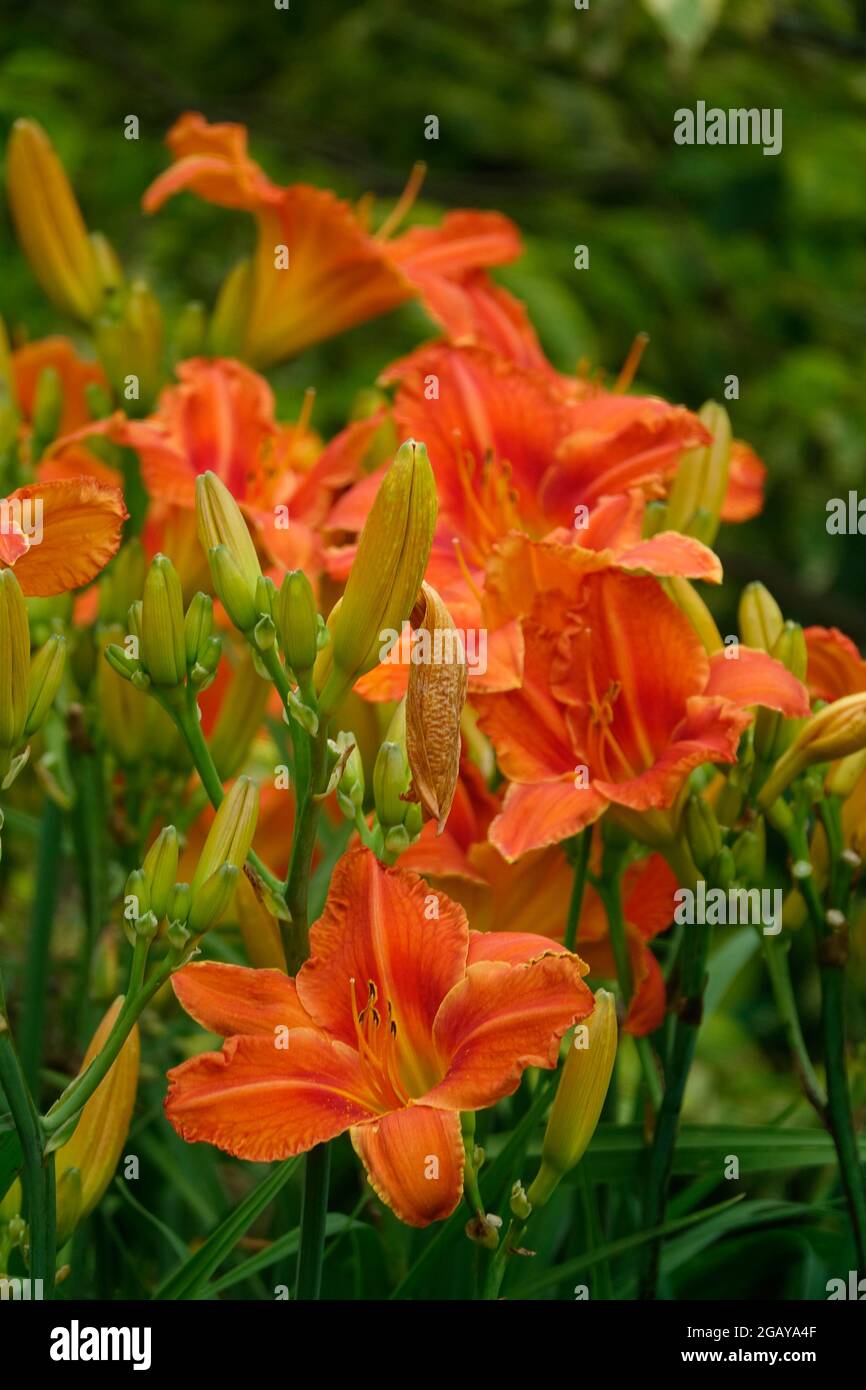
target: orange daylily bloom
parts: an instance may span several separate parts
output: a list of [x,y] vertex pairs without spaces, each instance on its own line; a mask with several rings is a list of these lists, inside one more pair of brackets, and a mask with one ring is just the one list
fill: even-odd
[[[556,1066],[559,1039],[570,1026],[593,1010],[593,997],[581,978],[587,968],[578,958],[538,936],[470,933],[463,910],[443,895],[435,895],[439,918],[431,920],[429,887],[410,871],[384,868],[367,849],[358,848],[345,855],[335,870],[324,914],[311,930],[311,955],[294,980],[277,971],[256,971],[210,963],[189,965],[174,978],[175,991],[186,1010],[204,1026],[228,1038],[221,1052],[201,1055],[170,1071],[165,1113],[180,1135],[190,1141],[206,1141],[249,1160],[272,1161],[303,1152],[348,1130],[377,1193],[408,1225],[423,1226],[450,1215],[461,1197],[463,1166],[460,1112],[489,1106],[516,1089],[526,1066]],[[275,1029],[288,1028],[286,1047],[275,1046]]]
[[0,534],[0,564],[12,566],[25,596],[44,597],[55,595],[88,583],[103,569],[119,548],[122,525],[128,516],[121,491],[90,478],[79,476],[62,480],[40,481],[18,489],[0,502],[5,518]]
[[[196,476],[211,469],[231,489],[271,559],[288,568],[304,568],[315,574],[321,567],[321,548],[316,530],[332,505],[335,486],[342,481],[343,469],[335,465],[335,482],[328,463],[320,467],[321,440],[303,418],[295,424],[276,421],[274,395],[264,378],[235,360],[193,358],[176,365],[177,384],[163,389],[153,414],[144,420],[130,420],[120,413],[56,442],[47,462],[62,462],[70,448],[80,449],[89,437],[101,434],[139,454],[145,486],[156,500],[193,511],[195,504]],[[288,507],[288,525],[278,522],[275,507]]]
[[513,592],[524,585],[524,681],[520,690],[478,697],[482,728],[494,744],[502,770],[512,783],[502,811],[491,827],[490,838],[508,860],[573,835],[614,804],[637,812],[673,807],[690,771],[704,762],[732,763],[753,706],[764,705],[793,718],[809,713],[807,690],[780,663],[764,653],[740,646],[735,660],[723,650],[710,657],[687,618],[652,576],[627,573],[595,554],[546,542],[524,542],[524,558],[503,581]]
[[[502,263],[519,255],[520,241],[514,225],[499,213],[452,212],[438,228],[418,228],[391,240],[368,231],[363,213],[327,190],[301,184],[283,188],[273,184],[248,154],[245,128],[234,123],[210,124],[198,113],[185,113],[170,131],[166,141],[176,161],[148,190],[142,203],[147,212],[154,212],[170,197],[184,188],[220,206],[245,209],[255,215],[258,223],[257,247],[250,268],[242,270],[238,352],[257,365],[269,364],[390,310],[450,278],[460,278],[474,268]],[[278,269],[274,258],[278,247],[286,247],[289,265]]]
[[[558,846],[536,849],[510,864],[486,836],[490,825],[501,809],[502,797],[489,791],[478,768],[465,757],[449,821],[440,837],[431,824],[424,827],[418,840],[399,856],[401,867],[416,870],[434,886],[440,885],[465,909],[470,927],[479,931],[515,934],[518,939],[526,930],[561,942],[574,871]],[[625,1031],[639,1036],[653,1031],[660,1025],[665,1009],[665,988],[660,968],[648,942],[671,924],[677,880],[661,855],[655,853],[628,868],[623,882],[623,910],[633,978],[633,994],[624,1024]],[[610,944],[605,908],[592,885],[586,883],[575,945],[589,967],[591,978],[615,980],[617,972]]]
[[21,413],[28,423],[32,419],[38,382],[43,370],[52,369],[58,373],[62,403],[57,435],[67,434],[85,425],[92,418],[85,390],[90,384],[108,389],[107,379],[101,367],[80,357],[69,339],[61,336],[53,336],[26,344],[12,353],[11,359],[16,398]]
[[831,702],[866,689],[866,662],[853,641],[838,629],[813,626],[804,629],[808,657],[807,682],[812,698]]
[[[470,690],[504,690],[519,685],[522,655],[519,632],[510,624],[495,621],[485,602],[490,569],[508,535],[549,536],[588,548],[632,550],[641,544],[641,528],[647,497],[661,495],[683,449],[707,441],[707,430],[693,413],[652,398],[628,397],[556,375],[552,369],[532,370],[478,347],[459,348],[441,343],[420,350],[385,374],[387,380],[400,379],[392,411],[397,433],[425,439],[436,478],[440,511],[427,579],[442,593],[457,626],[466,631],[489,629],[487,671],[470,669]],[[660,573],[707,578],[721,577],[715,556],[692,539],[668,531],[645,543],[646,567]],[[359,531],[380,479],[378,471],[362,480],[336,503],[326,525],[334,535]],[[369,698],[392,698],[400,693],[400,668],[395,664],[370,676],[360,689]],[[351,545],[329,551],[328,569],[335,578],[344,577],[352,559]],[[430,381],[435,381],[438,398],[430,400]]]

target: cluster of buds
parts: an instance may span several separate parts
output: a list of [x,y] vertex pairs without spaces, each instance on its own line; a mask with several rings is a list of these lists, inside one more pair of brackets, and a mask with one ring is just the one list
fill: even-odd
[[22,742],[36,733],[45,721],[60,688],[66,657],[66,641],[61,634],[51,634],[32,658],[26,603],[12,569],[0,569],[0,777],[4,789],[10,785],[26,759],[27,753],[15,753]]
[[166,940],[173,950],[187,954],[201,936],[217,924],[231,903],[239,876],[251,846],[258,814],[258,789],[251,779],[239,776],[221,803],[209,831],[191,883],[176,882],[179,849],[177,832],[173,826],[165,827],[151,846],[140,869],[132,870],[127,879],[125,893],[125,924],[131,941],[153,939],[163,921],[167,921]]
[[105,655],[113,669],[140,691],[150,690],[170,704],[185,685],[196,692],[205,689],[214,679],[222,648],[221,639],[213,633],[212,599],[201,591],[195,594],[185,614],[180,579],[169,557],[158,554],[151,563],[145,579],[143,598],[130,605],[127,617],[129,630],[123,647],[113,642],[106,647]]

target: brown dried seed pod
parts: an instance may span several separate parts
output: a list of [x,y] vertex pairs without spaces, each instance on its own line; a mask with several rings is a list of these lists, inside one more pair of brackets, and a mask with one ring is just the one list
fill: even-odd
[[460,721],[466,695],[467,675],[465,652],[461,637],[441,596],[428,583],[423,583],[421,593],[409,619],[417,634],[411,662],[406,703],[406,749],[412,775],[411,798],[421,804],[423,818],[437,820],[437,835],[443,831],[453,801],[458,777],[461,742]]

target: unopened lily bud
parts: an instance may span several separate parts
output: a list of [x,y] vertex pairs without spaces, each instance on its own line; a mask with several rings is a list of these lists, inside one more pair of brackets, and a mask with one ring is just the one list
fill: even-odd
[[709,609],[692,584],[684,578],[675,576],[668,579],[665,585],[670,595],[688,619],[699,637],[706,651],[711,655],[725,647],[721,635]]
[[253,297],[253,287],[250,261],[244,258],[231,269],[219,290],[208,330],[208,344],[211,354],[218,356],[239,356],[243,350],[246,326]]
[[687,799],[683,815],[683,825],[694,863],[700,872],[706,874],[716,859],[722,847],[721,831],[713,809],[703,797],[693,794]]
[[[778,712],[762,707],[758,712],[755,720],[754,745],[756,756],[767,763],[776,761],[790,745],[804,721],[800,719],[787,719]],[[771,650],[771,655],[778,660],[800,681],[805,681],[808,662],[808,656],[805,638],[802,627],[795,622],[785,622]]]
[[191,886],[186,883],[177,883],[170,894],[167,909],[167,915],[170,922],[186,923],[192,903]]
[[374,767],[373,778],[374,800],[378,819],[384,830],[404,823],[408,805],[402,798],[410,785],[410,773],[404,749],[396,743],[386,741],[380,747]]
[[129,873],[126,880],[124,892],[124,916],[127,921],[133,921],[144,916],[150,909],[150,885],[147,873],[143,868],[136,868]]
[[199,660],[205,644],[211,635],[213,626],[213,604],[210,596],[198,591],[193,597],[187,610],[184,622],[184,634],[187,668],[191,670]]
[[170,897],[174,889],[177,872],[179,852],[178,834],[174,826],[168,824],[160,833],[146,854],[142,867],[149,886],[150,898],[150,908],[159,921],[166,915]]
[[460,725],[467,685],[466,659],[462,641],[448,610],[437,591],[423,582],[421,598],[411,614],[412,625],[417,628],[417,637],[412,652],[406,703],[406,750],[412,776],[411,797],[420,804],[423,818],[437,821],[437,835],[442,833],[450,811],[458,780],[461,742]]
[[779,606],[767,588],[761,582],[753,582],[744,587],[739,606],[739,626],[742,639],[745,645],[770,653],[782,631],[784,618]]
[[362,809],[365,792],[365,777],[362,757],[353,734],[342,731],[338,734],[335,744],[339,757],[341,758],[346,748],[350,749],[343,765],[343,769],[337,789],[337,797],[338,803],[345,814],[352,818],[357,810]]
[[758,797],[759,805],[765,809],[771,806],[799,773],[809,766],[846,757],[866,748],[866,692],[860,691],[837,700],[825,706],[804,723],[791,746],[775,766]]
[[[198,477],[196,484],[196,502],[198,533],[201,544],[207,554],[219,547],[224,547],[232,560],[232,574],[239,576],[233,582],[233,587],[239,591],[232,595],[236,604],[243,607],[243,611],[247,617],[251,608],[254,612],[257,583],[261,576],[261,568],[255,546],[240,508],[229,490],[213,472],[208,471]],[[241,629],[245,631],[254,624],[255,617],[251,617]],[[214,578],[215,586],[221,599],[226,601]],[[246,599],[240,599],[240,587],[245,591]]]
[[209,739],[210,752],[222,781],[234,776],[245,761],[252,741],[262,725],[266,706],[272,687],[258,676],[249,647],[245,648],[232,673],[230,684],[222,699],[217,720]]
[[532,1207],[523,1184],[517,1180],[513,1185],[511,1192],[509,1205],[513,1216],[520,1222],[525,1222],[531,1214]]
[[11,568],[0,569],[0,749],[12,750],[21,740],[27,719],[29,699],[30,641],[26,605],[17,580]]
[[597,990],[595,997],[595,1008],[585,1023],[578,1026],[568,1050],[543,1141],[541,1167],[526,1196],[533,1207],[544,1205],[562,1177],[580,1161],[596,1129],[610,1082],[617,1048],[617,1025],[614,996],[607,991]]
[[[137,1025],[131,1031],[112,1066],[84,1107],[79,1121],[71,1137],[55,1153],[55,1169],[57,1188],[57,1237],[59,1246],[68,1239],[77,1222],[85,1218],[97,1205],[110,1183],[125,1143],[135,1101],[138,1078],[140,1048]],[[123,1004],[121,996],[111,1006],[96,1031],[83,1060],[81,1072],[85,1071],[106,1042]],[[80,1191],[75,1191],[76,1183],[64,1192],[65,1179],[70,1170],[76,1170],[80,1176]]]
[[115,250],[103,233],[96,231],[90,233],[89,238],[98,273],[103,299],[115,294],[123,287],[124,279],[122,266]]
[[140,599],[144,586],[147,564],[143,546],[139,538],[133,538],[123,545],[110,567],[99,579],[99,620],[105,624],[121,624],[125,622],[130,605]]
[[156,686],[174,687],[183,683],[186,675],[186,648],[184,632],[184,614],[181,581],[169,557],[158,554],[151,563],[145,582],[141,616],[141,664]]
[[825,783],[826,794],[838,796],[844,800],[850,796],[866,771],[866,747],[841,759],[830,767]]
[[192,897],[194,902],[199,889],[217,870],[227,863],[242,869],[252,842],[258,813],[258,787],[249,777],[243,776],[236,780],[219,807],[204,844],[191,884]]
[[197,888],[193,892],[192,901],[186,925],[191,935],[198,936],[215,926],[228,908],[234,894],[240,870],[236,865],[225,863]]
[[380,487],[360,537],[355,558],[332,634],[332,668],[319,702],[326,712],[333,709],[347,689],[362,675],[378,664],[386,633],[400,631],[416,602],[429,558],[437,510],[435,481],[425,446],[410,440],[401,446]]
[[62,635],[56,634],[50,637],[31,661],[28,683],[28,707],[24,734],[28,738],[40,728],[53,704],[61,684],[66,658],[66,642]]
[[318,650],[319,617],[312,588],[306,575],[299,569],[285,574],[279,593],[276,614],[277,625],[282,648],[287,664],[299,677],[309,672],[315,663]]
[[258,612],[252,595],[240,568],[230,552],[224,545],[209,549],[208,558],[213,585],[233,624],[244,634],[251,632],[258,620]]
[[39,283],[53,304],[64,313],[85,323],[90,323],[100,309],[102,292],[98,268],[86,227],[68,179],[50,141],[41,127],[32,120],[18,120],[14,125],[7,152],[7,179],[9,198],[21,245]]

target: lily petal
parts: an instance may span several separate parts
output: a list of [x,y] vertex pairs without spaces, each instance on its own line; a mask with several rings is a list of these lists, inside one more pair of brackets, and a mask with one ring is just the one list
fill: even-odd
[[188,965],[172,977],[172,987],[184,1010],[204,1028],[225,1038],[236,1034],[274,1038],[276,1028],[316,1028],[298,999],[294,980],[278,969],[256,969],[215,962],[201,962]]
[[445,998],[434,1023],[434,1043],[448,1066],[443,1080],[423,1098],[424,1104],[470,1111],[491,1104],[514,1091],[526,1066],[553,1067],[557,1061],[559,1040],[572,1024],[591,1013],[595,999],[581,977],[588,969],[580,959],[572,954],[549,955],[531,964],[511,966],[499,961],[484,961],[470,967],[465,977]]
[[513,861],[528,851],[557,843],[573,835],[596,820],[606,808],[608,800],[596,787],[575,788],[573,776],[569,774],[561,780],[530,785],[512,785],[509,789],[501,812],[492,823],[488,837],[507,861]]
[[806,718],[810,711],[808,693],[800,681],[780,662],[765,652],[739,645],[737,659],[729,659],[724,651],[716,652],[710,660],[710,677],[705,692],[707,696],[720,696],[743,708],[758,704],[782,712],[787,718]]
[[304,1027],[290,1032],[286,1049],[277,1048],[270,1038],[237,1036],[227,1040],[221,1052],[208,1052],[186,1062],[168,1072],[169,1088],[165,1103],[166,1116],[179,1135],[188,1142],[207,1142],[238,1157],[252,1161],[269,1162],[293,1156],[329,1140],[376,1113],[377,1106],[367,1091],[358,1053],[338,1042],[332,1042]]
[[42,540],[37,544],[35,539],[15,563],[15,574],[25,595],[42,597],[55,595],[88,583],[104,568],[119,548],[122,524],[128,516],[121,492],[87,477],[34,483],[13,492],[7,500],[11,503],[31,499],[42,508]]
[[365,1165],[371,1185],[382,1200],[409,1226],[422,1227],[447,1217],[456,1208],[462,1192],[465,1155],[458,1113],[417,1105],[393,1112],[371,1122],[353,1127],[350,1135],[356,1152]]

